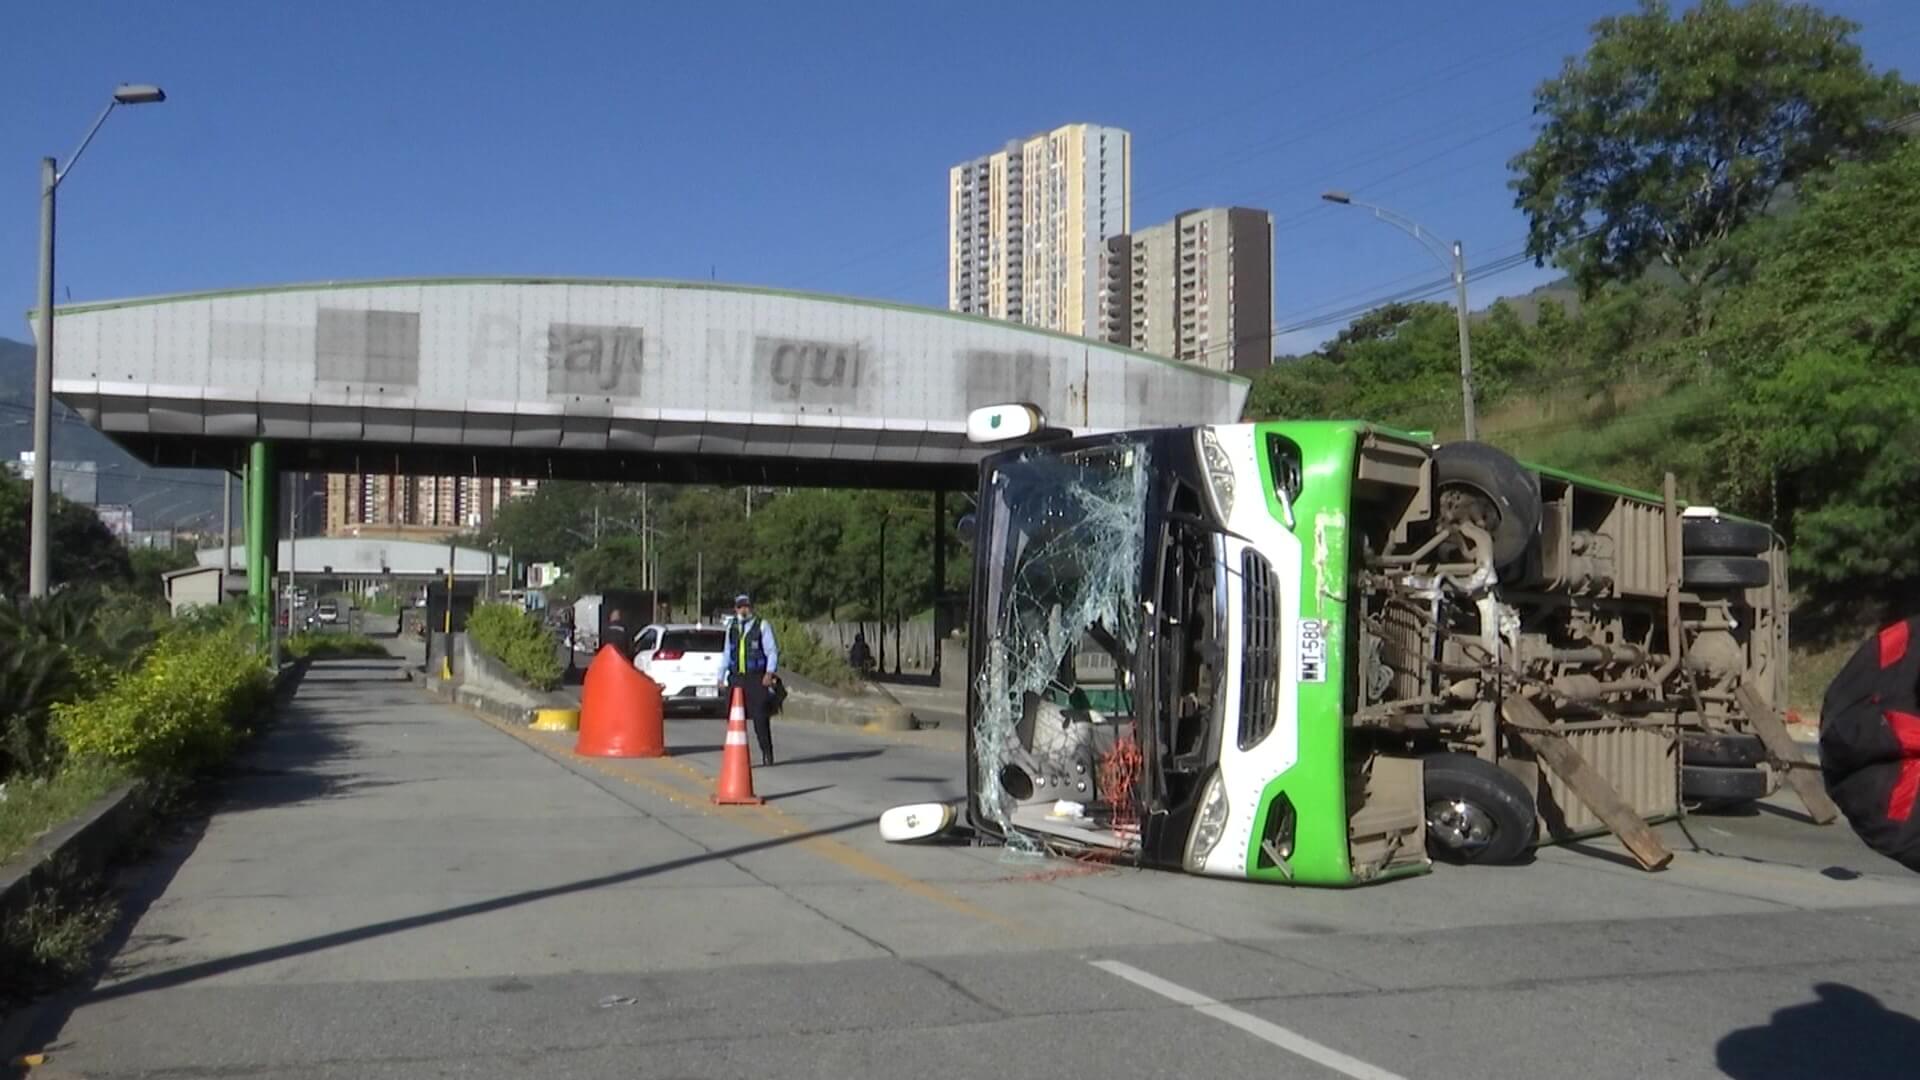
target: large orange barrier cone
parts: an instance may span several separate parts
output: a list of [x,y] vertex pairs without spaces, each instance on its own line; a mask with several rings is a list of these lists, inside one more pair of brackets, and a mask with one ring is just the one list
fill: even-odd
[[747,724],[743,688],[735,687],[732,692],[731,705],[721,768],[712,802],[723,805],[761,805],[765,800],[754,794],[748,745]]
[[608,646],[601,648],[590,665],[584,679],[576,754],[588,756],[615,757],[662,757],[667,755],[664,739],[664,708],[661,687],[636,669],[616,648]]

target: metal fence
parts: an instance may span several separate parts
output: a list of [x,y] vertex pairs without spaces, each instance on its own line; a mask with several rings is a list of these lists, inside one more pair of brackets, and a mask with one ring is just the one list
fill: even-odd
[[[888,624],[885,629],[884,653],[886,670],[891,671],[897,666],[903,671],[927,672],[931,670],[937,649],[934,621],[931,614],[900,623],[896,642],[894,625]],[[883,653],[881,624],[877,622],[822,621],[809,622],[804,625],[824,644],[845,657],[857,633],[865,632],[868,646],[877,664]]]

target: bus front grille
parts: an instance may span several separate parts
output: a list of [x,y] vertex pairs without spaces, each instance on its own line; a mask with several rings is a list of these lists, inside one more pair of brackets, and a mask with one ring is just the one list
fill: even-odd
[[1239,749],[1246,750],[1258,744],[1275,726],[1278,698],[1280,647],[1280,599],[1271,565],[1252,549],[1242,552],[1242,660],[1238,741]]

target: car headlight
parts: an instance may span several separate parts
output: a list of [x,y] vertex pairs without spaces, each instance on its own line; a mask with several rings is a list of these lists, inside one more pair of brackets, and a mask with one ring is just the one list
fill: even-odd
[[1221,772],[1216,769],[1208,781],[1202,796],[1200,809],[1194,821],[1185,853],[1184,864],[1187,870],[1198,873],[1202,868],[1207,858],[1223,836],[1228,820],[1230,809]]
[[1230,519],[1233,507],[1235,490],[1235,475],[1229,455],[1221,444],[1215,431],[1209,427],[1200,427],[1197,433],[1197,444],[1206,474],[1210,491],[1216,510],[1223,521]]

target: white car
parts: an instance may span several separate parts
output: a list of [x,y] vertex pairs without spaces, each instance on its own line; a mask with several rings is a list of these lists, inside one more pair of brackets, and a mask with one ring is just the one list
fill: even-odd
[[667,708],[688,707],[723,713],[728,705],[720,689],[725,649],[725,631],[714,627],[688,624],[654,624],[644,628],[634,637],[634,667],[661,685]]

